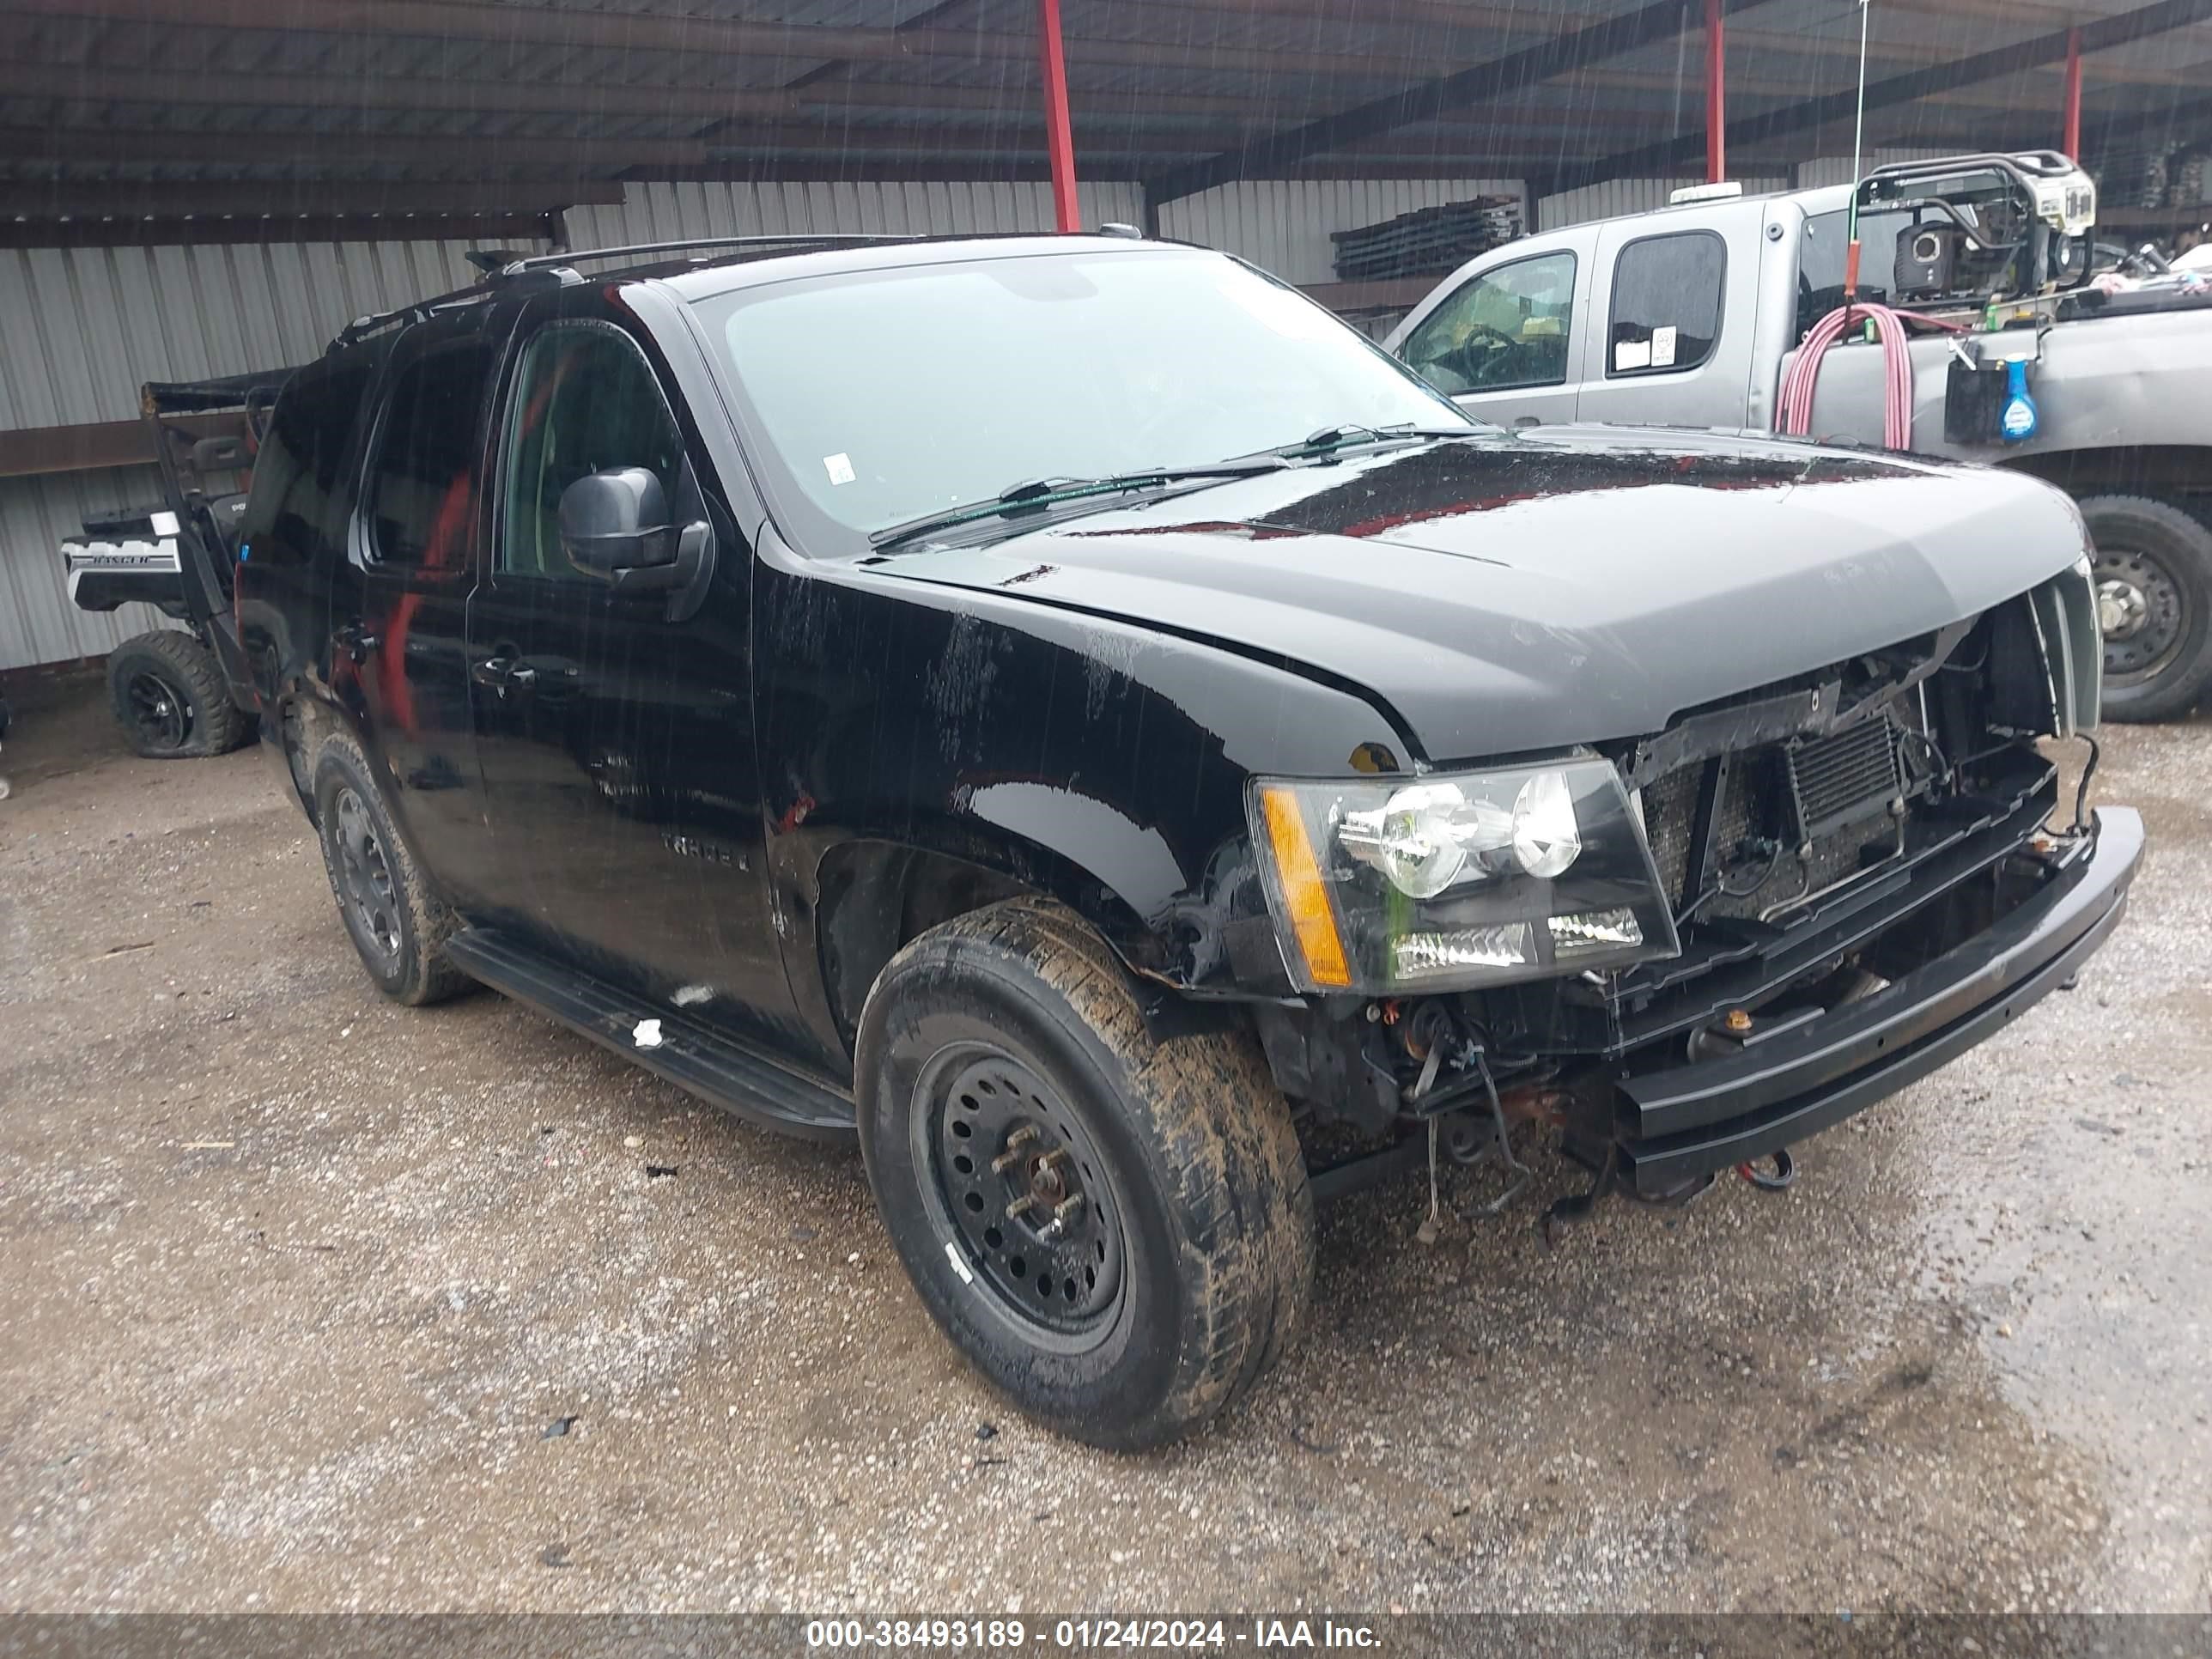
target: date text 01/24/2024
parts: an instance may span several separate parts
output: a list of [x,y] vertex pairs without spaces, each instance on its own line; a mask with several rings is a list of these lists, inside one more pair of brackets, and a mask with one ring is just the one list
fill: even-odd
[[1224,1620],[1073,1619],[1032,1626],[1013,1619],[863,1620],[809,1620],[805,1637],[808,1650],[973,1649],[985,1652],[1019,1650],[1036,1642],[1062,1650],[1143,1649],[1222,1653],[1237,1648],[1260,1652],[1308,1649],[1370,1650],[1378,1645],[1378,1635],[1370,1625],[1298,1619],[1252,1619],[1241,1628]]

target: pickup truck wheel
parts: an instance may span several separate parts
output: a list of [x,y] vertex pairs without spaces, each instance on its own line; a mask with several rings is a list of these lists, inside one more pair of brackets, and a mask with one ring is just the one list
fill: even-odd
[[106,666],[112,707],[135,753],[150,758],[200,757],[227,752],[241,744],[252,730],[252,718],[233,703],[222,668],[212,653],[189,633],[159,629],[129,640],[111,652]]
[[451,912],[428,889],[404,843],[396,833],[364,757],[350,738],[333,737],[323,744],[316,769],[317,824],[325,865],[343,922],[370,975],[386,996],[407,1006],[423,1006],[449,998],[471,983],[443,954],[442,944],[457,926]]
[[2094,568],[2104,644],[2103,713],[2118,721],[2153,721],[2184,714],[2197,702],[2212,677],[2212,528],[2175,505],[2148,498],[2113,495],[2090,498],[2079,504],[2094,544]]
[[1153,1040],[1121,966],[1094,933],[1060,908],[1024,898],[995,905],[932,929],[902,950],[877,978],[860,1020],[856,1097],[864,1161],[889,1233],[927,1308],[956,1346],[1023,1410],[1069,1437],[1117,1450],[1155,1445],[1182,1435],[1248,1390],[1297,1327],[1311,1291],[1314,1221],[1305,1168],[1286,1106],[1249,1036],[1214,1032]]

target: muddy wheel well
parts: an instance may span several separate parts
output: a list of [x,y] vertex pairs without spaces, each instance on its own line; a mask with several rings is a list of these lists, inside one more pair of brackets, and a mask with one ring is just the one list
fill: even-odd
[[900,948],[933,927],[1031,890],[998,872],[940,854],[881,842],[859,842],[836,848],[825,858],[819,872],[819,946],[824,988],[841,1034],[850,1047],[865,1001],[877,975]]
[[295,695],[284,698],[278,714],[279,738],[295,790],[311,822],[319,822],[313,780],[324,741],[343,727],[326,708],[312,697]]
[[2123,447],[2036,454],[2004,462],[2006,466],[2045,479],[2078,499],[2105,494],[2136,495],[2169,501],[2203,517],[2212,510],[2212,447],[2172,445]]

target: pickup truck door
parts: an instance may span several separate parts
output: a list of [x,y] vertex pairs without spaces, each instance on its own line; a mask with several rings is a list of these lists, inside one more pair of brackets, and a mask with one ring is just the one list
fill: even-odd
[[1578,419],[1611,423],[1741,427],[1746,423],[1759,276],[1757,204],[1731,201],[1600,224],[1596,252],[1577,300],[1592,319]]
[[[468,611],[471,696],[492,836],[503,869],[495,921],[614,985],[720,1024],[773,1025],[789,1003],[765,896],[751,704],[749,562],[726,514],[707,503],[669,394],[637,337],[586,296],[556,301],[524,330],[491,445],[496,482],[490,568]],[[709,522],[719,546],[703,596],[672,605],[668,590],[623,596],[572,564],[562,547],[558,514],[562,491],[586,473],[641,465],[658,475],[676,523]]]
[[1539,249],[1502,251],[1464,270],[1422,303],[1397,335],[1396,355],[1474,416],[1503,425],[1553,423],[1577,419],[1588,325],[1586,291],[1583,282],[1596,240],[1595,226],[1547,238]]

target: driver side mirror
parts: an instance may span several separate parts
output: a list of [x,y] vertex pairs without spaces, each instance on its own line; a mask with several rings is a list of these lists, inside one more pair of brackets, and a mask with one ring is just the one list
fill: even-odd
[[577,570],[617,586],[625,585],[625,572],[675,564],[678,540],[671,525],[663,486],[655,473],[641,466],[600,471],[577,479],[563,490],[557,510],[562,550]]

